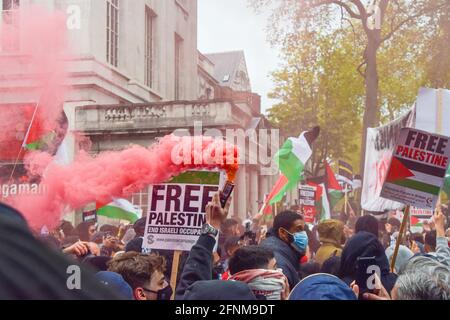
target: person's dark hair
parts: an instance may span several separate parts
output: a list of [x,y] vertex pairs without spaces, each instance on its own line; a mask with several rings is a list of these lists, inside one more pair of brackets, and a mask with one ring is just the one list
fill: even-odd
[[139,219],[133,224],[133,228],[136,234],[136,237],[143,237],[145,232],[146,217],[143,217]]
[[74,227],[69,221],[63,220],[61,223],[60,228],[63,232],[65,237],[71,236],[72,235],[76,235],[77,232],[76,231]]
[[147,285],[150,280],[153,273],[157,271],[164,273],[166,268],[166,261],[163,256],[152,254],[146,255],[135,252],[126,252],[108,262],[108,271],[115,272],[121,275],[124,279],[133,289]]
[[112,225],[106,224],[102,226],[101,226],[99,230],[101,232],[107,232],[111,234],[113,236],[117,236],[119,229],[118,227]]
[[410,240],[418,242],[422,244],[424,244],[424,237],[422,233],[413,233],[411,236]]
[[388,219],[387,222],[388,223],[397,229],[397,231],[400,229],[401,223],[399,220],[393,217],[392,217]]
[[373,234],[378,238],[379,237],[378,220],[374,217],[370,215],[366,215],[366,216],[359,217],[355,225],[355,233],[357,233],[361,231],[366,231]]
[[95,243],[98,244],[102,244],[103,242],[103,237],[104,237],[108,234],[105,232],[97,231],[99,232],[95,232],[90,238],[90,241]]
[[108,263],[113,258],[106,256],[95,256],[91,255],[83,259],[82,263],[89,266],[97,271],[107,271],[108,269]]
[[308,262],[300,265],[299,275],[300,279],[302,279],[310,275],[315,274],[320,272],[320,264],[316,262]]
[[43,235],[39,237],[39,239],[40,241],[49,248],[54,250],[59,251],[61,245],[58,239],[51,235]]
[[81,222],[76,228],[78,234],[81,241],[86,241],[86,242],[90,241],[89,229],[90,227],[91,226],[95,224],[95,222],[91,221],[87,221],[85,222]]
[[322,273],[326,273],[331,274],[337,276],[339,275],[340,264],[341,262],[341,258],[337,256],[331,256],[331,257],[324,261],[321,268],[320,272]]
[[126,246],[125,247],[125,251],[128,252],[136,252],[141,253],[142,251],[143,238],[139,237],[137,237],[128,242]]
[[238,236],[232,236],[228,238],[227,239],[223,247],[225,252],[225,254],[233,247],[239,246],[240,237]]
[[288,230],[292,227],[293,223],[297,220],[303,220],[303,216],[295,212],[291,211],[284,211],[275,216],[273,227],[273,232],[276,237],[279,237],[279,229],[282,228]]
[[425,245],[427,245],[434,251],[436,248],[436,231],[434,230],[430,231],[425,233]]
[[236,251],[229,261],[229,270],[232,275],[239,272],[244,270],[257,269],[265,269],[270,261],[274,256],[273,252],[269,249],[262,247],[253,245],[240,248]]
[[235,219],[230,218],[228,219],[227,219],[222,223],[220,228],[222,232],[226,235],[230,234],[231,230],[231,228],[239,224],[238,223]]

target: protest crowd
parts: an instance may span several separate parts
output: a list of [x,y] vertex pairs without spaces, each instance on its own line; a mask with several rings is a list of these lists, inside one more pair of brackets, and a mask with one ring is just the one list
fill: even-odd
[[[2,286],[0,298],[12,299],[87,299],[190,300],[352,300],[360,299],[377,300],[429,299],[446,300],[450,298],[450,229],[448,223],[449,205],[440,205],[435,212],[432,223],[426,225],[421,233],[406,232],[401,241],[393,270],[390,265],[401,225],[394,212],[387,212],[387,218],[379,220],[371,215],[357,216],[352,210],[348,215],[337,213],[336,219],[323,220],[313,227],[305,223],[302,211],[296,206],[277,214],[268,226],[261,215],[245,222],[226,216],[229,203],[222,209],[217,192],[206,208],[206,225],[192,249],[182,255],[176,287],[170,285],[170,274],[173,252],[161,250],[146,252],[142,247],[146,218],[141,218],[132,224],[116,226],[104,224],[100,226],[93,222],[83,222],[75,227],[69,222],[63,220],[58,228],[45,234],[32,234],[20,213],[2,204],[0,219],[0,282]],[[373,290],[361,287],[360,257],[369,257],[377,270],[373,275]],[[66,290],[66,266],[79,265],[82,270],[82,287],[78,290]]]

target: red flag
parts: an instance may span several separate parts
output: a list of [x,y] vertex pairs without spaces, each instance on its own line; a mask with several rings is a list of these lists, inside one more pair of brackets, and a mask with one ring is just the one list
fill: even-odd
[[266,204],[268,204],[283,188],[288,182],[288,180],[285,176],[281,174],[279,178],[275,184],[272,190],[269,194],[266,200]]
[[325,163],[326,172],[327,180],[327,188],[331,190],[337,190],[342,191],[342,187],[339,184],[330,166],[326,160]]

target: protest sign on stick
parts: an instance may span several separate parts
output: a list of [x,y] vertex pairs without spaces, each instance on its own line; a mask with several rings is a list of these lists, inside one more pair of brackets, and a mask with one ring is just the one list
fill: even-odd
[[399,247],[402,241],[402,238],[405,232],[405,231],[410,209],[409,205],[405,207],[404,216],[402,222],[397,239],[391,262],[391,272],[394,272],[394,269],[396,260],[398,253]]
[[381,193],[381,197],[424,209],[435,209],[438,200],[440,191],[443,184],[446,170],[449,163],[450,149],[450,138],[443,136],[411,128],[403,128],[401,130],[398,142],[394,150],[390,165]]
[[180,257],[182,252],[183,251],[177,250],[173,252],[175,253],[174,254],[172,264],[172,268],[171,272],[170,283],[171,287],[174,288],[171,298],[171,300],[174,300],[175,298],[175,290],[177,283],[177,278],[179,266]]
[[219,189],[221,177],[219,172],[196,171],[186,173],[174,178],[168,183],[150,186],[149,191],[149,201],[147,218],[143,246],[146,249],[156,249],[189,251],[195,243],[200,235],[202,226],[206,222],[205,211],[206,205],[212,200],[213,196]]
[[315,201],[317,188],[313,186],[311,186],[301,185],[299,189],[299,199],[302,210],[304,215],[304,219],[305,223],[313,224],[315,219],[316,213]]

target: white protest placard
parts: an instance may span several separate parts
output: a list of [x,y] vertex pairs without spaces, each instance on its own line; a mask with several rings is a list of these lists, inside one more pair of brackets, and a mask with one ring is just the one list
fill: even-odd
[[421,88],[417,99],[416,108],[417,116],[415,128],[433,133],[441,134],[445,136],[450,136],[450,118],[450,90],[443,89]]
[[364,176],[361,194],[361,205],[364,210],[371,212],[378,212],[382,213],[386,210],[394,210],[403,208],[405,204],[380,197],[381,190],[388,170],[391,159],[401,128],[414,126],[415,120],[415,109],[413,108],[402,116],[395,120],[383,126],[375,128],[368,128],[367,135],[365,163]]
[[315,200],[316,196],[317,188],[314,186],[301,185],[299,188],[299,201],[302,208],[302,211],[304,215],[304,218],[305,222],[310,224],[314,223],[314,221],[316,213]]
[[149,191],[149,203],[143,245],[143,249],[156,249],[189,251],[195,243],[200,235],[202,226],[206,222],[205,213],[205,207],[212,200],[213,196],[219,189],[221,178],[220,172],[191,171],[176,177],[167,183],[150,186]]
[[434,209],[436,205],[447,167],[449,163],[450,149],[450,138],[443,136],[411,128],[402,128],[400,134],[399,139],[394,151],[391,162],[381,193],[381,197],[424,209]]
[[422,232],[423,230],[423,226],[424,222],[429,221],[432,219],[434,212],[433,210],[427,209],[422,209],[414,207],[410,207],[410,226],[411,232],[415,233],[418,232]]

